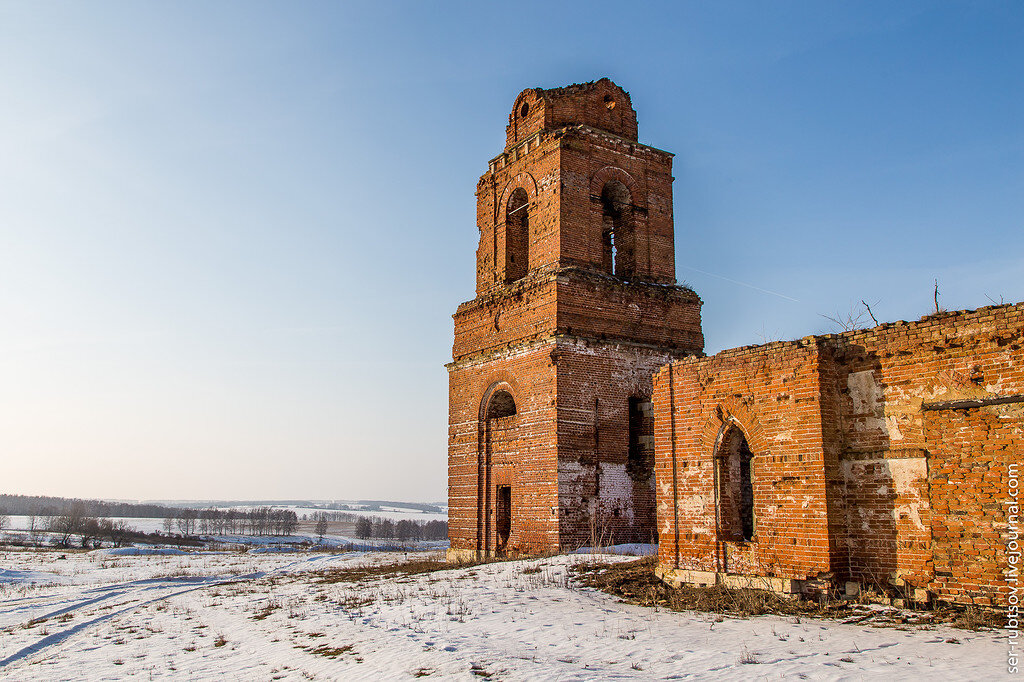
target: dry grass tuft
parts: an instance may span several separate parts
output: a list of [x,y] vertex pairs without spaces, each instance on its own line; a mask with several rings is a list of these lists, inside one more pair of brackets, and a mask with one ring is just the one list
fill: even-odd
[[351,645],[346,645],[339,647],[331,647],[326,645],[322,645],[318,647],[307,649],[309,653],[322,656],[329,658],[335,658],[343,654],[349,653],[353,652],[354,647]]
[[416,557],[400,563],[334,568],[318,573],[318,582],[325,583],[356,582],[368,579],[404,577],[448,570],[455,570],[503,560],[505,559],[491,559],[461,563],[452,563],[441,557]]

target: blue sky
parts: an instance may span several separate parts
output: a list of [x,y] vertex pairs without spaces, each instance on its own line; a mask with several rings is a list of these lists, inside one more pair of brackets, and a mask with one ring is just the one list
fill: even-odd
[[447,375],[454,307],[474,294],[475,181],[502,147],[508,111],[520,90],[610,77],[631,93],[644,143],[674,152],[677,276],[701,294],[707,351],[833,330],[827,319],[866,299],[880,320],[916,319],[930,311],[935,278],[948,310],[1024,300],[1024,6],[1017,2],[529,3],[150,2],[33,3],[0,1],[0,443],[3,492],[130,498],[290,497],[444,499],[446,487]]

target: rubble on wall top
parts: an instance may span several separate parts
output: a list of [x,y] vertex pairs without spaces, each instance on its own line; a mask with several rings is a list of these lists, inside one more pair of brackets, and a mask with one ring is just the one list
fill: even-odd
[[549,96],[560,97],[575,94],[592,90],[600,83],[605,82],[621,90],[628,96],[629,93],[623,89],[607,77],[603,77],[597,80],[579,83],[575,83],[564,86],[553,88],[533,88],[534,92],[541,97]]

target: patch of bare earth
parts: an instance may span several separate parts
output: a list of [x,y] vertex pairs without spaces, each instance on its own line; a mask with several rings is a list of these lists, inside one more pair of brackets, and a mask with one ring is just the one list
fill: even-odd
[[595,588],[620,598],[623,602],[641,606],[666,608],[675,611],[697,611],[731,616],[746,617],[768,614],[795,617],[830,618],[844,623],[891,627],[945,625],[972,630],[1001,628],[1005,622],[1005,614],[997,610],[942,604],[923,610],[872,607],[856,601],[822,597],[816,600],[782,597],[770,591],[751,589],[733,589],[722,586],[706,587],[683,586],[674,588],[661,581],[655,573],[656,557],[646,557],[635,561],[616,563],[587,563],[575,567],[577,581],[583,585]]

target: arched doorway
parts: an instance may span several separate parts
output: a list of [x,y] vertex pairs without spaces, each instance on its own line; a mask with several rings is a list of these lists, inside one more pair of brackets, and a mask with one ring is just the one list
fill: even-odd
[[482,549],[485,553],[501,556],[507,553],[514,530],[514,500],[512,484],[512,464],[518,453],[518,411],[513,395],[507,390],[498,388],[489,396],[483,416],[483,469],[481,478],[482,498],[478,527],[483,526]]

